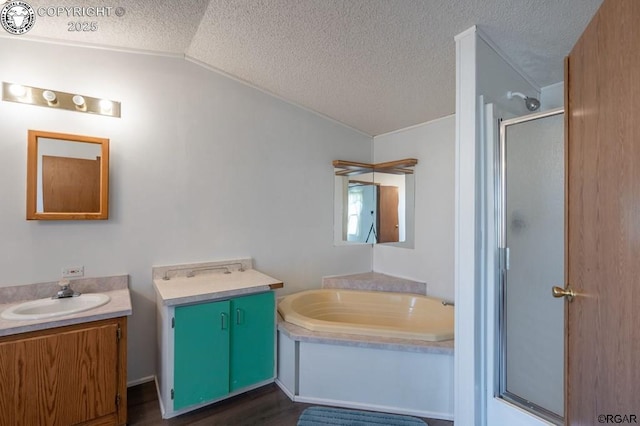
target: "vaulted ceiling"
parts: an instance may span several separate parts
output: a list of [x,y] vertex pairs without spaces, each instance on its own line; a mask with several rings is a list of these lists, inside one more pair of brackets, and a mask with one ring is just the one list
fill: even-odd
[[[30,32],[16,37],[181,55],[373,136],[455,113],[455,35],[476,24],[511,61],[541,88],[563,80],[563,60],[603,0],[134,0],[113,0],[108,2],[65,0],[30,2],[34,9],[45,7],[109,6],[109,16],[69,19],[64,12],[56,17],[53,9],[41,9]],[[97,31],[69,32],[68,21],[96,20]]]

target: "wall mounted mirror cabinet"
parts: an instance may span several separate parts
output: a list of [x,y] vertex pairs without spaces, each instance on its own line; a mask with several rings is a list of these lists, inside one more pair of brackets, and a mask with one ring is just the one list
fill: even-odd
[[417,159],[406,159],[384,163],[372,164],[334,160],[334,240],[337,245],[353,243],[370,244],[383,243],[413,249],[414,231],[415,183],[413,167],[417,164]]
[[77,220],[108,219],[109,145],[109,139],[96,137],[29,130],[28,135],[27,170],[27,220]]

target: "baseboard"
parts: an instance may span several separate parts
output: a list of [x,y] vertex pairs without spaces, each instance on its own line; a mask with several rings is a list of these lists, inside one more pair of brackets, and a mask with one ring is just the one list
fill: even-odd
[[160,392],[160,387],[158,382],[158,378],[156,375],[154,380],[160,409],[161,415],[162,418],[165,419],[166,412],[161,393]]
[[280,380],[276,378],[274,381],[277,386],[282,390],[291,401],[295,401],[296,397]]
[[164,408],[158,386],[156,386],[158,390],[158,396],[160,403],[161,413],[163,419],[169,419],[216,403],[232,397],[238,395],[242,394],[269,384],[274,382],[274,377],[266,380],[230,393],[224,396],[211,400],[210,400],[173,411],[168,411],[169,406]]
[[153,376],[149,376],[137,379],[127,382],[127,387],[131,387],[139,385],[150,382],[155,381],[155,375],[151,375]]

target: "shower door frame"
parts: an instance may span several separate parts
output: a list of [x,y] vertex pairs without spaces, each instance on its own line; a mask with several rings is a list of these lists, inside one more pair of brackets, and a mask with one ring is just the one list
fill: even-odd
[[[561,107],[504,120],[500,120],[498,144],[494,159],[496,166],[495,187],[496,235],[497,247],[496,282],[497,288],[495,305],[497,313],[496,334],[498,348],[494,371],[494,396],[512,404],[550,423],[560,425],[564,424],[564,418],[534,403],[507,391],[506,374],[507,365],[506,340],[506,273],[509,262],[509,252],[506,239],[507,228],[506,181],[506,131],[508,126],[564,114],[566,108]],[[566,234],[566,220],[563,224],[565,236]],[[549,283],[550,289],[553,283]],[[564,262],[566,269],[566,258]]]

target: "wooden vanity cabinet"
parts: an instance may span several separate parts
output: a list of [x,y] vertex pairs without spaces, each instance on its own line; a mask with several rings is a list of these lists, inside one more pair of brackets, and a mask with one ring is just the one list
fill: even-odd
[[126,377],[126,335],[127,323],[126,316],[51,329],[0,337],[0,425],[125,425],[127,420]]

